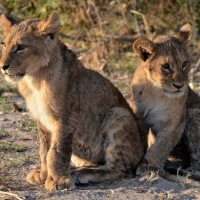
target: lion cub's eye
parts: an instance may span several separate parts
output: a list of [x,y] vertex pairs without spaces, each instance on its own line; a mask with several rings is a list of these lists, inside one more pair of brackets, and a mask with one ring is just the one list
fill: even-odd
[[167,72],[171,71],[170,70],[170,66],[169,63],[166,63],[162,65],[162,70],[166,71]]
[[25,49],[27,47],[24,45],[20,44],[19,46],[18,44],[16,51],[21,51]]
[[189,63],[189,61],[184,61],[182,64],[182,69],[184,70],[188,67]]

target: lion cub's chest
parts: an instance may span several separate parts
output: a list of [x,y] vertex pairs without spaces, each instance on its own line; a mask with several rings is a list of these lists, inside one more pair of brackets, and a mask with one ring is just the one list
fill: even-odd
[[136,104],[137,104],[138,112],[145,122],[155,130],[162,130],[166,124],[171,119],[173,119],[174,110],[175,106],[178,111],[179,109],[177,103],[175,99],[171,99],[164,94],[159,94],[159,92],[153,92],[143,90],[142,94],[139,95]]
[[53,131],[53,123],[52,125],[53,120],[52,120],[53,118],[48,107],[48,99],[47,99],[45,94],[45,90],[41,90],[39,91],[34,88],[34,85],[27,81],[27,85],[30,91],[26,97],[25,97],[28,109],[29,109],[33,117],[41,123],[47,130],[52,131]]
[[142,113],[142,117],[146,122],[148,125],[153,126],[157,129],[161,129],[162,127],[168,119],[169,116],[167,114],[167,105],[157,99],[149,99],[149,101],[145,101],[142,103],[144,104],[139,106],[143,108],[141,109]]
[[40,121],[43,125],[44,126],[50,131],[54,130],[53,129],[52,121],[51,118],[52,118],[50,112],[48,110],[47,106],[44,101],[36,91],[33,95],[30,95],[33,97],[27,98],[27,102],[28,108],[35,119]]

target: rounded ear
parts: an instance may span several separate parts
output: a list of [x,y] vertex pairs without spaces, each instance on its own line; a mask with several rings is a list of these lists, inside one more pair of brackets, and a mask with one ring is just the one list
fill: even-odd
[[157,45],[153,42],[147,39],[143,38],[140,38],[136,40],[133,45],[133,48],[139,58],[145,62],[150,56],[151,58],[151,55],[157,51]]
[[56,32],[57,34],[60,28],[60,21],[59,16],[57,12],[54,12],[45,19],[39,22],[38,25],[39,32],[42,32],[44,34],[52,34],[52,36],[56,34]]
[[7,16],[3,14],[2,14],[0,18],[0,24],[3,29],[5,35],[9,33],[7,32],[9,32],[11,27],[15,24],[17,24],[17,21],[11,17]]
[[178,33],[173,36],[183,43],[188,41],[191,40],[193,31],[192,32],[192,28],[191,25],[187,23],[188,24],[183,25],[180,29]]

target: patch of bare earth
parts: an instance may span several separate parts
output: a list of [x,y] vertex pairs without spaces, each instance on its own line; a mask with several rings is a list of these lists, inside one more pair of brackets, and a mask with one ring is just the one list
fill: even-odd
[[83,186],[77,186],[77,189],[73,190],[66,190],[51,192],[53,193],[48,192],[44,189],[44,185],[38,186],[30,185],[26,180],[26,176],[29,171],[33,169],[39,169],[40,164],[39,155],[39,143],[36,126],[35,122],[31,118],[29,114],[25,109],[25,103],[21,96],[15,92],[7,93],[3,92],[1,96],[0,107],[0,199],[25,199],[29,200],[36,199],[49,199],[54,200],[77,199],[75,200],[92,199],[106,200],[117,199],[121,200],[123,199],[150,200],[159,199],[157,200],[176,199],[186,200],[191,199],[200,199],[199,188],[190,188],[190,185],[183,183],[176,183],[170,182],[161,178],[155,182],[141,182],[138,177],[114,182]]

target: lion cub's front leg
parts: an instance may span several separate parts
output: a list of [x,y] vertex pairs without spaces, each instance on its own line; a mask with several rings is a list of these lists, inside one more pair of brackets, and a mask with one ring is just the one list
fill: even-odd
[[67,126],[63,121],[59,122],[60,121],[55,121],[54,126],[54,130],[52,133],[51,139],[51,143],[47,156],[47,167],[48,173],[47,178],[45,182],[45,188],[50,191],[57,190],[55,189],[71,188],[75,188],[75,186],[71,178],[70,173],[70,162],[72,151],[72,141],[73,137],[72,132],[69,131]]
[[43,184],[45,181],[47,177],[47,165],[46,158],[47,160],[47,155],[50,145],[50,141],[51,133],[42,126],[40,122],[38,122],[37,125],[39,135],[40,143],[40,153],[41,165],[41,169],[40,171],[36,170],[32,170],[27,176],[27,181],[32,184]]
[[177,123],[172,123],[174,124],[170,126],[168,125],[164,126],[163,130],[157,133],[156,136],[156,140],[150,147],[147,151],[147,152],[141,164],[138,166],[136,174],[139,175],[145,176],[149,176],[153,170],[155,173],[156,171],[155,175],[160,175],[158,176],[164,177],[165,173],[163,169],[165,163],[167,159],[167,158],[172,150],[178,142],[179,141],[184,130],[185,124],[185,119],[181,124]]
[[41,167],[40,171],[36,170],[32,170],[27,176],[27,181],[32,184],[41,184],[45,183],[46,189],[51,191],[57,189],[61,189],[65,187],[69,188],[74,187],[71,181],[69,173],[70,168],[68,167],[70,162],[72,137],[70,134],[63,134],[62,130],[67,130],[66,127],[60,126],[59,123],[55,123],[56,130],[52,133],[43,126],[38,121],[38,130],[40,141],[40,151]]

